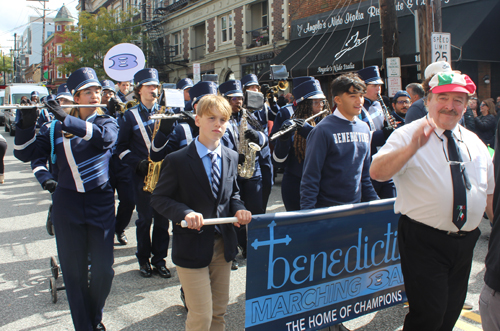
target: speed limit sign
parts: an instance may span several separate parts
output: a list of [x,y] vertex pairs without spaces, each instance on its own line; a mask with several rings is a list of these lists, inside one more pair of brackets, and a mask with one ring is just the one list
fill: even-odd
[[431,36],[432,61],[433,62],[441,61],[445,61],[451,64],[451,33],[432,33]]

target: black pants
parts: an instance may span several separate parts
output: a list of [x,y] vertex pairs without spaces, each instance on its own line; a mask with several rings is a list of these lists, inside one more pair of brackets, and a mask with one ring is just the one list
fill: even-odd
[[3,136],[1,139],[0,137],[0,175],[3,174],[4,174],[4,157],[6,153],[7,148],[7,144],[5,140],[3,140]]
[[480,234],[479,228],[462,237],[451,237],[444,232],[410,220],[405,214],[399,219],[398,234],[398,241],[401,258],[401,264],[407,297],[409,302],[409,312],[406,316],[404,324],[404,331],[452,331],[462,309],[466,297],[474,247]]

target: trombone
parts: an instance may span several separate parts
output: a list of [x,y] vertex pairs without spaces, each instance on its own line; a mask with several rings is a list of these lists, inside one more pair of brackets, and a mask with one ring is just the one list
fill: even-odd
[[[8,105],[0,106],[0,109],[22,109],[43,108],[47,108],[47,106],[42,104],[29,105],[25,105],[13,104],[12,105]],[[89,108],[106,107],[106,105],[104,104],[86,104],[88,105],[80,104],[75,104],[71,105],[60,105],[61,108]]]

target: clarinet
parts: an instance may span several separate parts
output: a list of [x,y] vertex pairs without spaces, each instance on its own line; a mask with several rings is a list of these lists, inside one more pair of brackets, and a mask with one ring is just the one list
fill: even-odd
[[380,94],[378,94],[378,100],[381,105],[385,118],[385,119],[387,122],[387,127],[391,129],[394,129],[394,127],[391,122],[391,118],[394,122],[395,121],[393,117],[390,114]]
[[[292,124],[287,128],[277,132],[272,136],[271,135],[270,141],[272,141],[285,134],[293,130],[297,127],[297,124],[295,122]],[[304,122],[307,122],[319,116],[329,112],[329,110],[328,109],[324,109],[318,113],[304,120]]]

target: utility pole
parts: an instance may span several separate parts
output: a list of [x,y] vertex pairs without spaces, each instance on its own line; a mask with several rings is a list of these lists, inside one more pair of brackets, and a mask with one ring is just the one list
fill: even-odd
[[17,53],[17,33],[15,33],[14,36],[14,82],[17,83],[18,83],[18,72]]
[[399,57],[400,54],[399,41],[398,23],[396,10],[394,0],[380,0],[380,25],[382,33],[383,59],[383,65],[385,67],[386,59],[390,57]]
[[420,65],[422,71],[432,62],[431,45],[431,32],[442,32],[442,17],[440,0],[430,0],[424,5],[419,5],[416,11],[418,19],[418,26],[420,53]]
[[34,7],[29,6],[34,9],[38,12],[39,16],[40,14],[39,10],[42,10],[42,15],[41,13],[42,19],[42,37],[41,52],[40,77],[40,81],[41,83],[44,79],[43,73],[44,63],[44,53],[45,35],[46,37],[45,29],[46,15],[46,11],[49,11],[49,9],[46,9],[46,3],[50,0],[25,0],[28,1],[39,1],[41,5],[43,2],[43,9],[41,9]]

